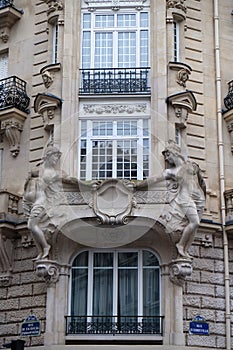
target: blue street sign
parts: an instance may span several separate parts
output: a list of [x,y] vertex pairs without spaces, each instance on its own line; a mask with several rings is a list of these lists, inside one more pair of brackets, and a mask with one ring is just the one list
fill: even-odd
[[21,329],[21,336],[39,336],[41,332],[41,324],[39,320],[33,315],[29,316],[28,316],[22,324]]
[[209,324],[207,322],[199,321],[194,321],[190,322],[190,328],[189,330],[190,334],[207,335],[209,335]]

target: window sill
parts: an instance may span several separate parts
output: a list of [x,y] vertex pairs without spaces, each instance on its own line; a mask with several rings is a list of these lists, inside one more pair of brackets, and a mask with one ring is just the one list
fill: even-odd
[[65,337],[65,340],[66,344],[77,344],[85,342],[85,344],[88,343],[102,343],[106,344],[118,342],[121,343],[131,343],[129,344],[135,343],[133,344],[145,343],[162,344],[163,337],[159,335],[152,335],[146,334],[138,335],[128,334],[130,335],[123,334],[125,335],[114,334],[116,335],[110,334],[80,334],[78,335],[69,335]]

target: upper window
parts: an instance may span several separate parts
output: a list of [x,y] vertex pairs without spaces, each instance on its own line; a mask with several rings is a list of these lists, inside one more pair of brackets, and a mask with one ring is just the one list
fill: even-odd
[[174,61],[177,62],[180,60],[180,50],[179,33],[180,25],[178,21],[176,19],[173,23],[174,45],[173,49],[174,53]]
[[0,80],[3,79],[7,78],[8,76],[8,53],[4,52],[6,53],[0,53]]
[[78,255],[75,259],[72,266],[71,291],[71,299],[70,308],[71,322],[68,322],[67,333],[119,333],[124,334],[137,333],[161,333],[160,322],[160,272],[158,259],[152,252],[145,250],[138,251],[115,251],[111,252],[85,251]]
[[149,176],[149,119],[122,119],[110,120],[81,120],[81,130],[80,147],[81,151],[80,160],[80,180],[90,180],[111,178],[134,179],[141,180]]
[[148,40],[148,35],[149,19],[148,12],[139,12],[128,13],[111,13],[84,13],[83,16],[82,53],[82,69],[95,68],[119,68],[142,67],[147,67],[149,63]]

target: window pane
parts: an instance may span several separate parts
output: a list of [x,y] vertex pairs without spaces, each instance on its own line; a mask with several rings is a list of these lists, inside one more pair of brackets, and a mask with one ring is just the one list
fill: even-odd
[[121,67],[127,68],[132,67],[136,67],[136,33],[134,32],[123,32],[118,34],[118,66]]
[[90,31],[87,31],[83,32],[82,50],[82,68],[90,68],[91,49],[91,33]]
[[112,33],[107,33],[101,32],[103,33],[96,33],[95,38],[95,68],[112,68],[113,52],[113,37]]
[[87,13],[88,14],[83,14],[83,28],[86,29],[90,29],[91,27],[91,14]]
[[136,252],[126,252],[121,253],[118,253],[118,266],[121,267],[137,267],[138,265],[138,253]]
[[98,28],[106,28],[113,27],[114,25],[114,15],[96,15],[95,18],[95,27]]
[[86,251],[84,252],[83,252],[76,257],[73,263],[73,267],[87,267],[88,265],[88,252]]
[[118,286],[119,302],[118,306],[119,316],[137,316],[138,314],[138,272],[135,268],[135,270],[131,269],[120,269],[118,272]]
[[94,267],[113,267],[113,254],[111,253],[94,253]]
[[148,31],[146,30],[142,30],[144,31],[140,31],[140,66],[143,67],[148,67],[148,35]]
[[153,316],[158,315],[160,314],[159,299],[159,273],[158,269],[150,268],[144,268],[143,271],[143,315],[148,316]]
[[136,25],[136,15],[134,14],[118,14],[117,17],[117,26],[120,27],[135,27]]
[[88,268],[84,269],[80,268],[81,269],[76,269],[72,271],[72,296],[71,311],[71,315],[79,316],[86,315],[87,311],[87,290],[88,272]]
[[113,269],[94,269],[93,276],[93,316],[98,316],[102,315],[104,316],[108,316],[113,314]]
[[157,258],[154,254],[149,251],[143,251],[143,266],[159,266],[159,263]]
[[149,23],[148,17],[148,13],[146,12],[141,12],[140,15],[140,26],[143,27],[148,27]]

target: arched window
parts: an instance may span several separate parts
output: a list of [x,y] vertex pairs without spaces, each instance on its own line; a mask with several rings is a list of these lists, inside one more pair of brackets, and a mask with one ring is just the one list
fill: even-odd
[[70,313],[70,319],[67,324],[67,334],[93,333],[104,334],[118,333],[122,334],[126,333],[135,334],[144,333],[161,334],[160,309],[160,269],[158,260],[154,253],[146,250],[132,251],[119,251],[110,252],[94,251],[85,251],[79,254],[75,259],[72,266],[71,290]]

